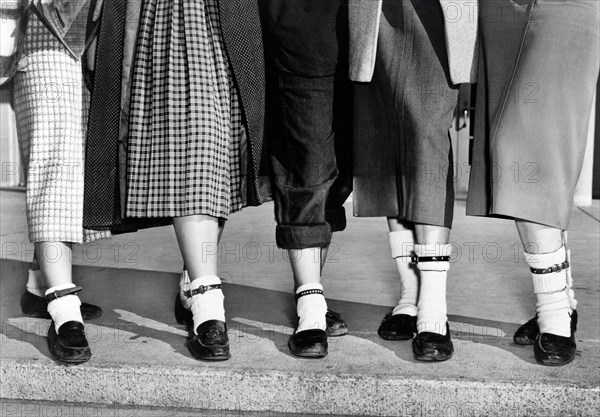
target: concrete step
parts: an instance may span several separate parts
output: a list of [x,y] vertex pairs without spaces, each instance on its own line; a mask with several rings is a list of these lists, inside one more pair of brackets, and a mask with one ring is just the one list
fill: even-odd
[[445,363],[421,363],[413,359],[410,342],[392,342],[381,340],[375,332],[380,319],[389,310],[386,306],[330,300],[331,307],[341,312],[352,330],[348,336],[330,339],[330,354],[322,360],[304,360],[290,356],[287,345],[293,319],[292,300],[290,293],[225,283],[226,304],[232,359],[218,364],[194,361],[186,348],[186,330],[175,322],[172,312],[178,274],[109,268],[75,267],[75,274],[86,290],[81,298],[101,304],[105,312],[102,318],[89,323],[86,328],[93,350],[92,361],[80,366],[61,366],[51,358],[46,345],[48,320],[25,318],[20,311],[19,299],[24,283],[27,264],[16,261],[2,261],[0,366],[1,398],[149,406],[307,414],[457,416],[542,416],[594,415],[600,406],[600,346],[597,341],[578,341],[578,358],[571,365],[557,368],[539,366],[534,361],[532,348],[515,346],[510,339],[517,324],[498,321],[482,321],[463,316],[450,316],[455,356]]

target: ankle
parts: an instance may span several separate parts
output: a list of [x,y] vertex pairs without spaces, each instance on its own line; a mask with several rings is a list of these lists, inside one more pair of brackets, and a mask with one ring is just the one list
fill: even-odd
[[224,297],[221,287],[221,280],[216,276],[206,276],[191,280],[189,287],[189,292],[185,294],[191,298],[191,310],[193,315],[194,329],[195,334],[199,325],[209,320],[216,320],[225,322]]
[[77,287],[73,283],[55,286],[50,288],[44,293],[47,297],[55,293],[66,290],[73,290],[74,293],[64,295],[60,295],[48,302],[48,312],[53,320],[56,332],[58,332],[61,325],[67,322],[72,321],[83,323],[83,319],[80,311],[81,302],[75,293],[81,289]]
[[299,286],[296,291],[297,303],[298,326],[296,330],[298,332],[306,330],[315,329],[326,330],[326,322],[327,304],[324,296],[322,284],[313,283],[315,284],[307,284]]

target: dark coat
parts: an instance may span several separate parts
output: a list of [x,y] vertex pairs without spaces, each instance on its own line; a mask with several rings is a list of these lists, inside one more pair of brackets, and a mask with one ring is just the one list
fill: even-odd
[[[94,111],[104,112],[111,107],[106,101],[108,94],[102,82],[94,83],[86,153],[84,213],[84,225],[89,228],[109,228],[114,231],[130,231],[143,227],[157,226],[167,223],[171,219],[124,219],[126,188],[126,173],[128,125],[132,61],[134,57],[142,5],[142,0],[127,0],[121,22],[110,13],[106,13],[106,3],[97,29],[92,26],[89,30],[98,32],[98,50],[96,54],[95,79],[102,76],[115,79],[114,71],[120,71],[120,91],[112,91],[121,104],[103,118],[101,123],[92,123],[95,118]],[[245,201],[247,205],[259,205],[270,198],[270,184],[268,174],[268,162],[265,145],[265,99],[264,95],[265,75],[262,36],[258,11],[258,0],[228,0],[219,2],[222,33],[239,95],[248,134],[248,145],[243,156],[247,162],[247,169]],[[104,49],[114,48],[115,44],[122,45],[121,68],[103,59],[103,45],[107,45]]]

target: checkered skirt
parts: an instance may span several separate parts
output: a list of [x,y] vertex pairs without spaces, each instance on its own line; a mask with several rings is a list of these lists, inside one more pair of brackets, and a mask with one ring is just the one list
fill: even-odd
[[31,12],[23,52],[27,60],[25,71],[16,73],[14,80],[14,95],[18,137],[27,184],[26,201],[26,213],[29,229],[29,238],[32,242],[53,241],[79,243],[109,236],[109,231],[89,231],[83,229],[83,183],[84,145],[89,103],[89,95],[83,83],[81,63],[73,58],[37,17]]
[[202,214],[225,219],[242,206],[240,145],[244,131],[241,108],[221,33],[217,0],[186,1],[182,0],[148,0],[144,4],[133,71],[127,165],[127,198],[126,215],[132,217],[174,217]]

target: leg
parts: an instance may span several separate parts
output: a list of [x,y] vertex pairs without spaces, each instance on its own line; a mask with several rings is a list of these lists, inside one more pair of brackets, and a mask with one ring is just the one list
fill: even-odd
[[525,249],[526,261],[530,267],[536,298],[536,320],[528,323],[517,331],[514,341],[518,342],[527,337],[535,337],[534,344],[534,354],[538,362],[545,365],[556,366],[567,364],[574,359],[576,347],[574,337],[577,321],[576,309],[577,305],[572,288],[572,280],[570,274],[569,253],[565,246],[566,238],[562,230],[552,227],[522,220],[516,220],[516,226]]
[[72,252],[70,243],[58,242],[35,242],[35,248],[41,272],[45,280],[45,285],[48,289],[44,292],[48,300],[47,309],[52,321],[48,334],[48,346],[52,354],[60,360],[67,363],[80,363],[88,361],[91,356],[91,352],[85,336],[79,298],[76,294],[81,288],[75,286],[72,281]]
[[338,39],[331,33],[340,35],[340,29],[346,22],[343,2],[323,2],[319,0],[271,1],[266,8],[270,48],[274,77],[272,83],[274,90],[272,105],[279,113],[275,119],[281,123],[271,144],[273,168],[273,188],[277,226],[276,235],[278,246],[288,249],[295,277],[299,324],[289,343],[291,352],[297,356],[322,357],[327,354],[326,317],[327,308],[321,285],[321,248],[328,246],[331,238],[331,226],[326,222],[325,210],[329,191],[338,174],[335,157],[334,103],[335,75],[338,69]]
[[417,256],[417,267],[420,272],[420,285],[418,303],[417,327],[418,333],[413,342],[413,351],[417,360],[432,361],[441,361],[449,359],[453,354],[453,346],[450,336],[447,318],[446,295],[446,282],[451,250],[452,246],[448,245],[450,229],[446,227],[423,224],[416,224],[415,229],[417,241],[415,252]]
[[395,218],[388,218],[389,240],[392,257],[395,261],[400,278],[402,290],[400,299],[391,314],[385,316],[378,330],[379,336],[387,340],[406,340],[411,339],[416,331],[417,302],[419,290],[419,280],[418,271],[412,262],[414,254],[415,236],[414,225],[409,222],[399,220]]
[[[217,275],[218,245],[221,229],[217,218],[203,214],[174,218],[174,226],[178,242],[190,281],[187,289],[182,292],[192,311],[191,339],[188,344],[191,353],[196,359],[207,360],[225,360],[230,357],[226,323],[223,303],[224,297],[221,287],[221,281]],[[176,316],[178,320],[184,314],[182,305],[176,302]]]

